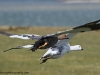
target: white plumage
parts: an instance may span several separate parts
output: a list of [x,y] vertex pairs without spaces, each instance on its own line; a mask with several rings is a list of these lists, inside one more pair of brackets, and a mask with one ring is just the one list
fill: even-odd
[[[41,60],[42,58],[42,62],[40,63],[43,63],[47,61],[49,59],[54,59],[62,57],[62,56],[71,51],[83,50],[83,48],[79,45],[70,46],[69,42],[73,36],[75,36],[77,33],[82,32],[90,31],[99,30],[100,28],[100,20],[98,20],[93,22],[92,22],[79,26],[73,28],[69,30],[61,31],[58,32],[53,34],[49,34],[42,36],[41,36],[34,34],[11,34],[1,31],[0,30],[0,34],[2,34],[10,37],[11,38],[15,38],[26,39],[24,40],[30,39],[35,40],[33,39],[38,40],[42,38],[42,37],[46,38],[45,37],[53,36],[58,37],[60,35],[65,34],[66,35],[68,39],[62,39],[57,41],[57,43],[56,43],[51,47],[49,47],[49,48],[45,54],[39,59]],[[14,49],[29,48],[35,47],[34,46],[34,44],[29,44],[31,45],[20,46],[13,48],[11,48],[7,50],[6,51]],[[53,42],[51,39],[52,43],[53,43]]]

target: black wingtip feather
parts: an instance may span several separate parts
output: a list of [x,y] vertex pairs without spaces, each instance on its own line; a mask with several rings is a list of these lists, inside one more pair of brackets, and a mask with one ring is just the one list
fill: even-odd
[[99,30],[100,28],[100,22],[99,24],[100,20],[100,19],[93,22],[87,23],[85,24],[86,25],[78,26],[72,29],[84,28],[90,28],[92,30]]
[[0,34],[8,36],[10,36],[14,34],[10,34],[3,31],[0,31]]

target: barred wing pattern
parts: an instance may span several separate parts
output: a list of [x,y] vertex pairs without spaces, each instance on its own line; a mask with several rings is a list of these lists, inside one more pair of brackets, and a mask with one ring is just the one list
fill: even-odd
[[42,36],[35,34],[12,34],[1,31],[0,30],[0,34],[7,36],[9,36],[11,38],[17,38],[27,40],[29,39],[36,40],[40,39]]
[[19,46],[15,47],[5,50],[4,51],[4,52],[15,49],[19,49],[26,48],[30,48],[34,47],[34,44],[28,44],[30,45]]
[[73,28],[68,30],[62,31],[60,31],[54,34],[50,34],[49,37],[50,35],[53,36],[58,36],[62,34],[73,33],[83,32],[90,31],[99,30],[100,28],[100,20],[99,20],[92,22],[79,26]]

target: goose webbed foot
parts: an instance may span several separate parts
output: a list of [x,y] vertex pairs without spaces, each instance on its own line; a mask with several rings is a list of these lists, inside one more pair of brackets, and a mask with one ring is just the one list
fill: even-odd
[[[44,58],[40,64],[44,63],[49,59],[51,59],[51,56],[47,56],[49,57]],[[40,58],[41,61],[42,58],[44,57]]]
[[45,58],[45,60],[44,58],[40,64],[45,63],[48,59],[49,58]]

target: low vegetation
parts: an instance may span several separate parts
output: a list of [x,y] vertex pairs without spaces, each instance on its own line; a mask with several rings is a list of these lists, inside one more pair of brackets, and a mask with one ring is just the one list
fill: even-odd
[[[71,45],[75,45],[78,44],[82,46],[84,50],[83,51],[79,51],[71,52],[62,57],[63,58],[49,60],[45,63],[41,65],[38,63],[42,62],[38,59],[47,51],[45,50],[38,50],[35,52],[28,51],[28,49],[24,49],[14,50],[7,52],[3,52],[3,50],[5,50],[9,48],[14,47],[21,45],[30,44],[35,42],[31,40],[12,39],[6,36],[0,35],[0,72],[10,72],[8,71],[15,72],[28,72],[30,73],[24,75],[99,75],[100,73],[100,31],[91,31],[93,32],[89,32],[81,33],[77,34],[70,42]],[[25,27],[27,28],[20,28],[13,30],[15,29],[1,29],[4,31],[11,33],[16,33],[20,34],[25,33],[34,34],[38,34],[43,35],[49,33],[54,33],[58,31],[65,30],[68,28],[66,27],[27,27],[29,28]],[[16,74],[11,74],[14,75]]]

